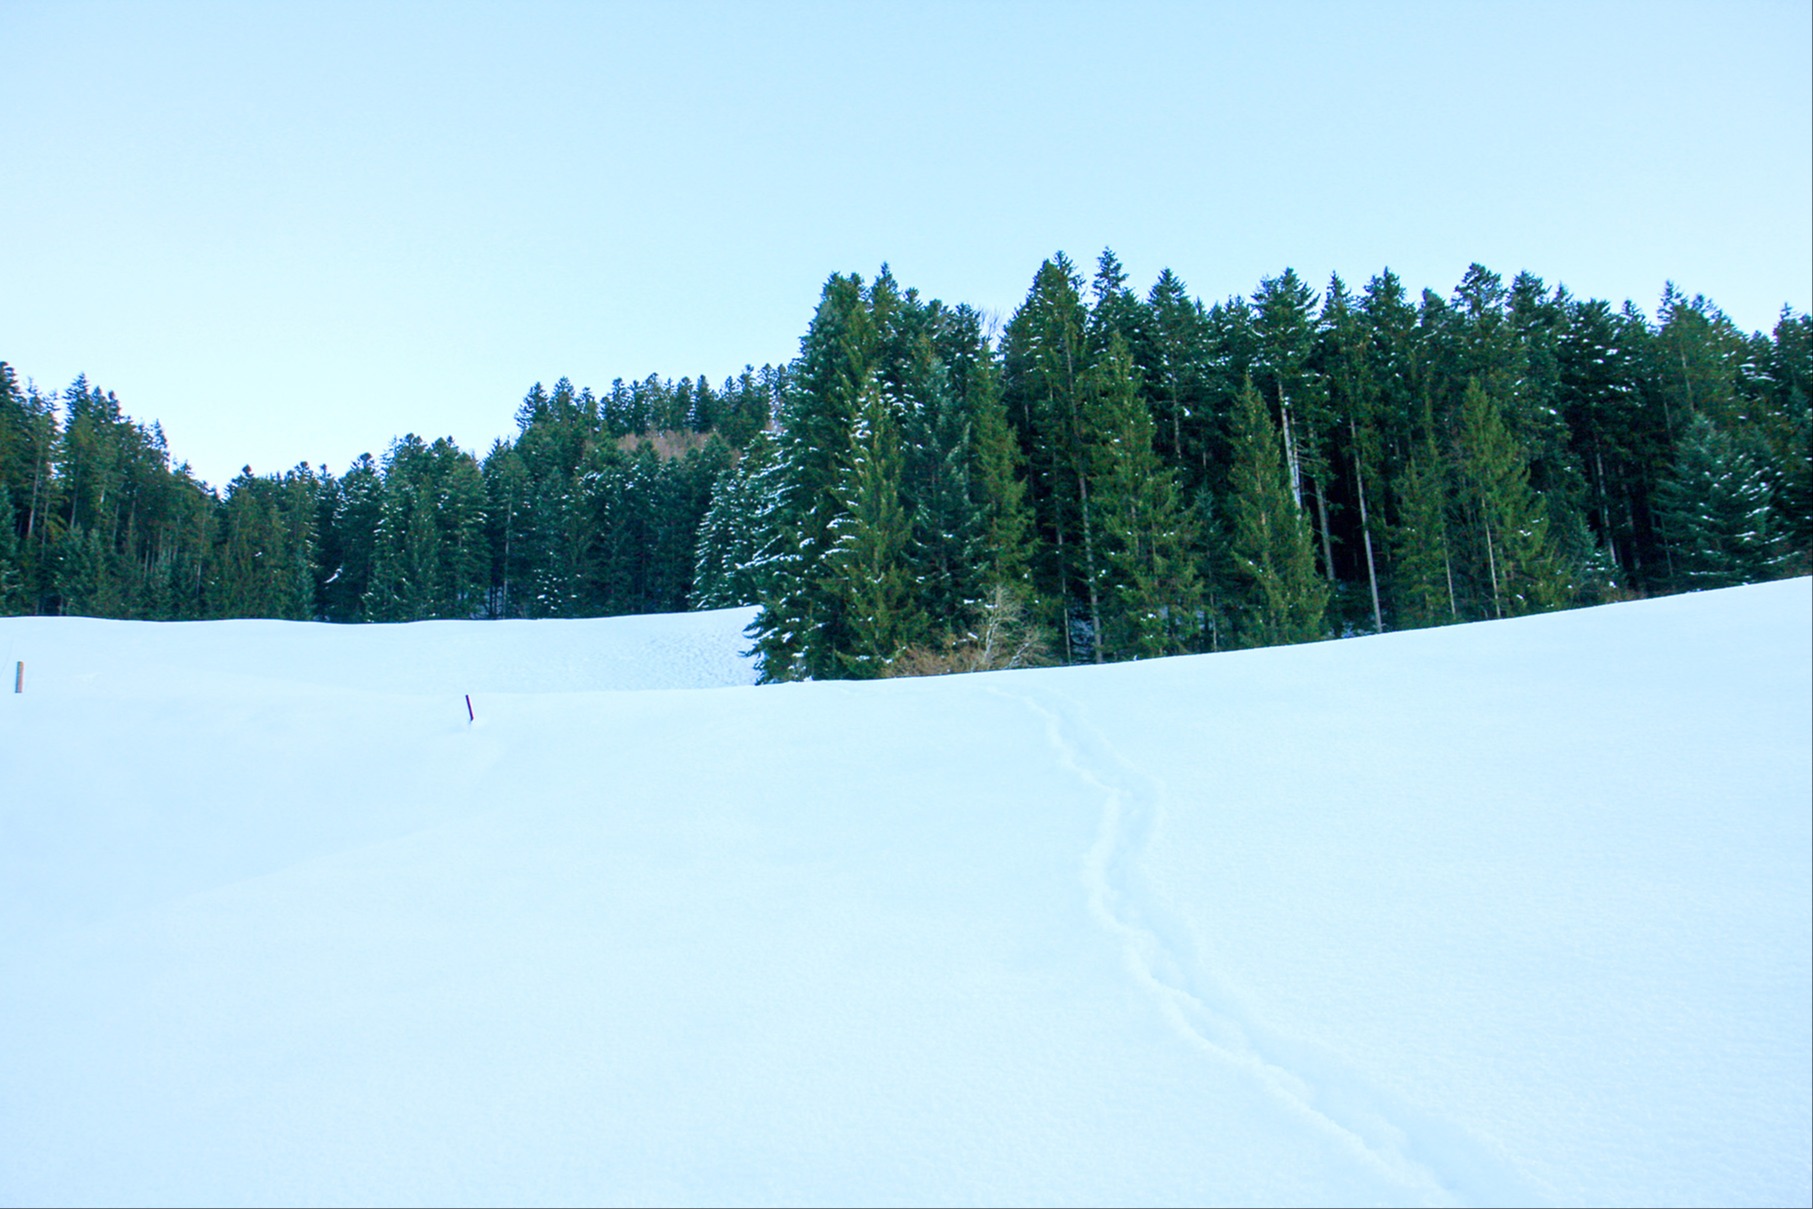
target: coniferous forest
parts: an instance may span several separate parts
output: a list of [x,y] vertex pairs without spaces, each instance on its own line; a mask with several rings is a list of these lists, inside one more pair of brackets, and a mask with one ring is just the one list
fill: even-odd
[[1473,266],[1450,294],[1412,293],[1389,271],[1353,291],[1337,277],[1318,290],[1288,269],[1247,294],[1205,306],[1168,270],[1141,297],[1108,252],[1088,277],[1061,255],[1041,265],[1025,300],[1005,323],[922,297],[890,275],[831,277],[794,360],[727,379],[615,381],[607,392],[536,384],[517,409],[517,434],[480,455],[408,434],[336,475],[321,466],[239,476],[216,492],[173,459],[160,428],[133,422],[114,395],[82,380],[47,395],[0,369],[0,612],[166,620],[258,617],[341,622],[593,616],[760,604],[750,635],[767,679],[857,677],[1153,657],[1477,620],[1806,573],[1813,567],[1813,320],[1785,310],[1771,334],[1744,333],[1709,301],[1667,289],[1654,316]]

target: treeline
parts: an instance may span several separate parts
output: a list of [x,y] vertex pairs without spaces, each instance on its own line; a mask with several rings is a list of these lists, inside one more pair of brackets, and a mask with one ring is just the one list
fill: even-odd
[[756,641],[771,680],[994,665],[1043,645],[1051,658],[1071,662],[1136,658],[1508,616],[1638,595],[1805,573],[1813,527],[1808,398],[1813,374],[1813,324],[1785,311],[1772,336],[1746,335],[1706,300],[1667,289],[1657,318],[1551,289],[1526,272],[1510,283],[1474,265],[1451,296],[1412,295],[1387,271],[1355,293],[1336,277],[1320,294],[1288,270],[1251,294],[1205,307],[1168,271],[1140,298],[1110,252],[1088,283],[1063,256],[1043,264],[1027,298],[993,341],[977,314],[904,293],[890,276],[831,278],[795,365],[771,451],[743,462],[721,487],[700,548],[701,590],[710,601],[760,600]]
[[256,617],[351,622],[449,618],[584,616],[686,609],[691,597],[695,535],[717,478],[735,462],[736,449],[768,426],[786,371],[749,369],[715,389],[705,379],[619,381],[602,397],[560,380],[551,392],[535,385],[517,411],[518,435],[477,458],[450,440],[403,436],[379,460],[363,454],[340,476],[306,465],[257,476],[247,469],[216,493],[171,459],[161,429],[132,422],[113,395],[79,379],[56,397],[19,384],[15,370],[0,361],[0,499],[10,505],[10,524],[0,524],[0,613],[54,613],[155,620]]
[[600,397],[562,382],[523,400],[516,435],[480,457],[408,436],[339,476],[305,466],[208,490],[168,457],[161,433],[126,420],[114,399],[80,380],[56,399],[26,388],[0,366],[0,474],[14,523],[0,526],[0,603],[6,610],[155,618],[257,616],[348,620],[571,616],[761,604],[751,635],[769,680],[1148,657],[1503,616],[1808,571],[1813,540],[1813,463],[1809,456],[1813,321],[1785,311],[1771,334],[1745,334],[1707,300],[1667,289],[1655,317],[1473,266],[1453,293],[1413,295],[1388,271],[1354,292],[1336,277],[1319,292],[1288,270],[1247,295],[1205,306],[1168,270],[1142,297],[1106,252],[1088,281],[1061,255],[1041,266],[1026,300],[1000,329],[976,311],[923,298],[891,277],[832,276],[795,360],[710,387],[704,380],[620,382]]

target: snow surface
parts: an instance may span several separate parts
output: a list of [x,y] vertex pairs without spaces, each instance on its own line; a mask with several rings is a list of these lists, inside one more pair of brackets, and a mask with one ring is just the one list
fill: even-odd
[[1496,623],[1155,663],[878,683],[751,687],[742,611],[593,621],[382,626],[0,619],[0,670],[26,661],[26,692],[0,696],[0,1199],[10,1203],[971,1202],[1808,1204],[1813,1197],[1813,602],[1807,579]]

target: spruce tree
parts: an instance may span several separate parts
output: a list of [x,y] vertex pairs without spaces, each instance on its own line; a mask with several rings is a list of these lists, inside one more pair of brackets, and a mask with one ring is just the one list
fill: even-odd
[[1776,515],[1795,566],[1801,574],[1813,570],[1813,316],[1796,315],[1784,306],[1765,355],[1766,401],[1762,438],[1767,451]]
[[102,598],[106,573],[106,553],[98,532],[76,525],[65,531],[58,545],[59,557],[56,575],[56,587],[62,615],[105,616]]
[[691,604],[694,609],[713,609],[757,604],[761,598],[756,568],[767,538],[761,527],[763,505],[761,489],[764,475],[772,469],[775,457],[773,440],[760,433],[751,440],[734,467],[722,471],[713,483],[709,505],[698,526]]
[[1561,607],[1572,591],[1565,566],[1550,536],[1549,515],[1543,501],[1529,485],[1529,460],[1504,424],[1498,410],[1477,379],[1469,379],[1464,395],[1460,420],[1460,505],[1472,541],[1475,574],[1484,569],[1485,600],[1493,617],[1514,616]]
[[1657,492],[1665,533],[1674,544],[1676,566],[1681,586],[1692,589],[1723,587],[1769,579],[1780,573],[1785,563],[1771,504],[1772,487],[1755,456],[1702,415],[1694,417],[1683,434],[1673,471]]
[[865,293],[859,276],[833,275],[825,286],[807,334],[783,404],[773,489],[768,492],[764,525],[772,536],[757,567],[763,593],[762,610],[750,629],[765,681],[844,675],[837,653],[842,638],[834,600],[826,593],[822,563],[837,538],[832,526],[846,511],[840,489],[850,461],[851,438],[860,404],[878,380],[881,334],[876,310],[890,311],[898,300],[878,286]]
[[965,627],[984,596],[985,557],[981,546],[985,520],[971,483],[971,423],[929,335],[923,334],[912,344],[908,354],[901,436],[907,457],[902,487],[912,526],[909,555],[918,604],[934,625],[949,630]]
[[0,516],[0,616],[20,615],[29,611],[29,602],[20,552],[20,548],[10,516]]
[[1253,297],[1258,356],[1253,368],[1255,382],[1264,399],[1276,405],[1287,473],[1293,499],[1300,508],[1314,509],[1322,559],[1322,572],[1332,584],[1335,576],[1326,494],[1329,471],[1326,447],[1332,427],[1325,380],[1314,365],[1316,342],[1316,293],[1288,267],[1280,277],[1264,279]]
[[1174,474],[1156,456],[1152,416],[1138,388],[1137,373],[1127,346],[1116,331],[1089,376],[1092,488],[1090,497],[1102,543],[1102,579],[1106,599],[1100,648],[1110,658],[1150,658],[1184,652],[1197,638],[1202,592],[1196,566],[1196,532],[1181,502]]
[[903,459],[894,413],[878,384],[870,383],[860,400],[849,460],[835,489],[843,511],[832,521],[825,588],[832,614],[827,627],[837,636],[833,654],[837,672],[851,679],[882,676],[901,649],[924,636],[925,625],[905,563],[912,530],[899,491]]
[[1339,446],[1345,445],[1345,463],[1330,469],[1335,482],[1348,472],[1358,513],[1359,542],[1364,559],[1373,632],[1384,631],[1380,586],[1379,551],[1374,537],[1379,528],[1377,484],[1384,479],[1383,444],[1378,427],[1378,391],[1372,376],[1369,343],[1361,314],[1339,275],[1333,275],[1327,290],[1321,321],[1321,358],[1329,401],[1329,415]]
[[1279,431],[1250,380],[1240,391],[1232,420],[1229,510],[1231,560],[1246,584],[1246,598],[1238,612],[1236,630],[1241,646],[1264,646],[1310,641],[1320,638],[1330,588],[1317,573],[1310,530],[1304,513],[1292,495],[1289,473],[1281,457]]
[[967,400],[971,421],[971,481],[981,516],[982,533],[981,556],[986,562],[986,580],[991,587],[1005,590],[1029,608],[1037,608],[1031,579],[1034,537],[1032,512],[1027,499],[1027,486],[1020,474],[1022,458],[1012,430],[1002,396],[1000,372],[993,356],[986,357],[970,377]]
[[1398,521],[1390,530],[1390,544],[1393,554],[1393,572],[1389,584],[1396,625],[1402,628],[1421,628],[1459,620],[1454,593],[1448,519],[1449,496],[1444,463],[1431,440],[1420,451],[1412,455],[1396,483]]
[[332,562],[323,584],[322,609],[329,621],[352,622],[365,619],[365,596],[370,584],[378,526],[382,513],[384,493],[383,477],[377,463],[369,453],[360,455],[338,481],[330,525],[330,536],[324,547]]
[[1184,283],[1167,267],[1147,294],[1145,322],[1134,352],[1155,421],[1154,444],[1166,461],[1183,475],[1185,488],[1193,490],[1206,480],[1208,461],[1208,414],[1205,383],[1208,356],[1206,316],[1200,303],[1189,298]]
[[1089,442],[1084,416],[1084,378],[1090,363],[1087,314],[1081,300],[1081,282],[1070,261],[1061,255],[1042,264],[1027,298],[1009,322],[1004,342],[1004,387],[1009,413],[1028,456],[1032,503],[1040,537],[1035,582],[1042,596],[1053,602],[1068,662],[1102,658],[1094,637],[1101,632],[1100,567],[1092,510],[1089,506]]

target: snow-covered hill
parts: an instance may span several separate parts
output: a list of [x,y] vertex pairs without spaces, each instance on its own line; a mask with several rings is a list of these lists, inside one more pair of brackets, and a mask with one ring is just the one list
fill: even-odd
[[1807,1203],[1813,1196],[1813,701],[1809,582],[1804,580],[1505,622],[1155,663],[879,683],[751,687],[740,612],[579,622],[338,627],[253,622],[161,625],[50,619],[0,619],[0,668],[26,661],[25,693],[0,695],[0,1199],[10,1203],[316,1202]]

